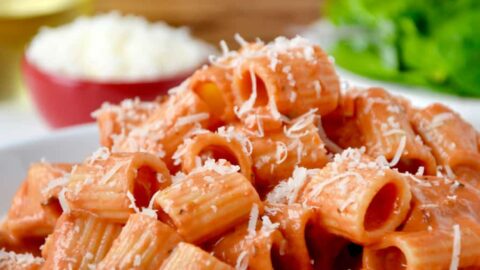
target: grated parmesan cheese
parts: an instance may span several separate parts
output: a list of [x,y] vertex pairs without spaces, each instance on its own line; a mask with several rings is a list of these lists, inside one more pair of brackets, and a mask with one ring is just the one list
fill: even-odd
[[461,250],[461,230],[459,225],[455,224],[454,226],[453,224],[453,243],[451,261],[449,269],[452,270],[457,270],[459,265],[460,256]]
[[267,194],[267,201],[271,203],[279,203],[292,204],[296,201],[301,188],[304,186],[307,179],[308,173],[308,169],[301,167],[295,167],[291,177],[287,181],[283,181],[278,184],[271,192]]
[[235,33],[234,36],[235,41],[241,46],[243,47],[248,45],[248,43],[239,33]]
[[287,147],[284,142],[280,141],[276,141],[276,152],[275,156],[276,158],[276,163],[279,164],[283,163],[287,158],[288,154],[288,150]]
[[240,171],[240,167],[236,165],[232,165],[228,163],[229,162],[224,159],[220,159],[217,161],[213,159],[209,158],[204,162],[203,166],[193,169],[191,173],[195,173],[207,171],[213,171],[221,175],[225,175],[235,173]]
[[453,118],[454,116],[453,114],[449,112],[444,112],[446,113],[441,113],[436,115],[433,117],[429,127],[430,129],[434,129],[444,124],[444,122],[448,120]]
[[225,40],[221,40],[219,44],[220,44],[220,47],[222,51],[223,56],[227,56],[229,52],[229,49],[227,43],[226,44]]
[[246,237],[254,237],[256,233],[256,226],[259,214],[259,208],[257,204],[255,202],[252,207],[250,212],[247,230],[248,232],[248,236]]
[[29,253],[16,253],[12,251],[7,251],[2,247],[0,250],[0,269],[17,269],[17,267],[24,268],[28,268],[34,265],[42,265],[44,262],[44,258],[36,257]]
[[62,188],[58,195],[59,202],[63,212],[67,214],[70,213],[70,207],[68,202],[65,197],[66,188]]
[[251,83],[251,93],[248,100],[247,101],[243,103],[238,112],[239,115],[241,116],[248,112],[252,110],[255,104],[257,97],[257,90],[256,77],[254,72],[252,68],[250,66],[249,72]]
[[133,266],[136,267],[140,266],[141,264],[141,256],[138,254],[136,254],[134,258]]
[[130,202],[129,206],[128,207],[128,208],[132,209],[137,213],[141,212],[140,211],[138,207],[136,206],[135,199],[133,195],[130,191],[129,192],[128,190],[126,195]]
[[163,22],[150,23],[144,18],[132,15],[122,15],[117,11],[90,17],[81,17],[71,23],[54,28],[43,28],[30,44],[26,53],[28,60],[47,72],[78,78],[100,81],[142,81],[167,77],[190,70],[201,64],[214,50],[210,45],[193,37],[187,28],[174,28]]
[[393,167],[398,164],[405,149],[407,137],[406,136],[402,136],[402,138],[401,138],[397,149],[395,154],[393,158],[389,163],[390,167]]
[[270,235],[273,232],[281,225],[278,223],[272,223],[269,217],[264,215],[263,217],[262,215],[262,226],[260,230],[260,233],[266,236]]
[[241,252],[237,258],[236,264],[235,267],[236,270],[247,270],[249,262],[249,256],[248,252],[244,250],[244,251]]
[[189,115],[181,117],[180,116],[176,122],[175,121],[175,126],[176,128],[201,121],[206,120],[209,118],[209,114],[207,113],[199,113],[197,114]]
[[46,187],[41,190],[42,195],[45,196],[52,190],[58,187],[62,187],[66,185],[70,180],[70,174],[66,173],[63,177],[57,178],[49,182],[48,183]]
[[117,162],[107,173],[103,175],[99,182],[101,184],[105,184],[111,179],[114,174],[124,166],[131,162],[129,161],[125,161],[127,162]]
[[343,178],[351,177],[355,177],[361,181],[363,181],[364,180],[362,176],[358,173],[354,172],[346,172],[339,174],[327,179],[323,180],[314,187],[310,192],[310,196],[314,198],[319,196],[323,191],[324,188],[332,183],[333,183]]

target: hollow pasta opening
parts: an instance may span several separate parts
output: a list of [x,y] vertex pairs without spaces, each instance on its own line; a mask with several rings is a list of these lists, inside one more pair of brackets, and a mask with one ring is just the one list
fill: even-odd
[[218,160],[223,159],[227,161],[232,165],[239,165],[238,159],[235,155],[231,150],[224,146],[216,145],[210,145],[206,147],[199,153],[199,156],[203,159],[201,160],[205,160],[209,158],[216,160]]
[[333,269],[360,269],[361,267],[362,261],[363,247],[354,243],[350,243],[343,246],[335,257],[333,264]]
[[395,247],[389,247],[387,248],[379,250],[375,252],[376,267],[377,266],[381,269],[385,269],[398,270],[407,268],[407,261],[405,256],[403,252],[399,248]]
[[[256,90],[257,96],[253,107],[260,107],[268,105],[269,98],[265,83],[260,77],[255,74]],[[241,96],[244,101],[247,101],[250,97],[252,93],[253,89],[253,84],[251,76],[250,71],[247,70],[242,76],[241,87]]]
[[137,170],[137,174],[134,180],[133,194],[137,207],[141,208],[143,207],[147,207],[149,203],[151,198],[157,190],[159,185],[157,178],[157,172],[151,168],[147,166],[142,166]]
[[222,90],[213,82],[204,82],[200,83],[193,88],[194,92],[199,96],[199,98],[205,102],[209,108],[213,116],[217,116],[218,117],[222,115],[225,111],[226,105],[224,98],[222,94]]
[[381,228],[388,220],[393,213],[396,207],[398,199],[398,191],[396,185],[393,183],[388,183],[381,188],[374,197],[370,203],[367,209],[364,220],[364,228],[368,231],[372,231]]
[[424,167],[425,169],[425,164],[422,160],[418,159],[412,159],[402,158],[395,167],[396,168],[401,172],[403,173],[408,172],[412,174],[414,174],[419,171],[417,170],[421,167]]

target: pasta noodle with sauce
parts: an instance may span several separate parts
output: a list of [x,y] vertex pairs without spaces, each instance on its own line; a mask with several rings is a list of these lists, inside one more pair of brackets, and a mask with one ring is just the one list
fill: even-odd
[[127,100],[117,105],[107,104],[94,113],[99,126],[101,147],[82,162],[70,164],[40,162],[32,165],[14,197],[8,213],[0,223],[0,270],[72,269],[252,270],[323,269],[381,270],[392,269],[480,269],[480,135],[474,128],[446,106],[435,104],[420,109],[380,88],[340,88],[340,80],[328,55],[319,47],[300,37],[289,39],[280,37],[266,44],[259,40],[250,44],[237,35],[241,49],[232,52],[222,43],[223,55],[214,58],[167,95],[154,101]]

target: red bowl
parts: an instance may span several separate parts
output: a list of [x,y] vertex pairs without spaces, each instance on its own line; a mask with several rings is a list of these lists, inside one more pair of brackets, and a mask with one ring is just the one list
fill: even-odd
[[22,70],[23,76],[32,98],[39,112],[50,126],[54,128],[62,127],[95,121],[90,114],[101,106],[103,102],[118,103],[124,99],[138,97],[142,100],[152,100],[161,95],[165,95],[169,89],[179,84],[189,76],[193,71],[187,72],[171,77],[149,81],[127,82],[98,82],[71,78],[48,73],[40,69],[23,57],[22,62]]

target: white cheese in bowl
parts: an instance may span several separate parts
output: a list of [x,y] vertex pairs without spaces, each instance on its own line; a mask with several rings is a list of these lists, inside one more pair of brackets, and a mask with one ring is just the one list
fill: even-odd
[[28,61],[41,69],[50,73],[76,78],[98,81],[137,81],[152,80],[171,76],[193,70],[206,61],[208,55],[215,51],[212,46],[192,37],[187,28],[174,28],[162,22],[151,23],[141,17],[130,15],[122,16],[118,11],[91,17],[82,17],[69,24],[54,28],[44,28],[35,36],[27,50],[26,55]]

